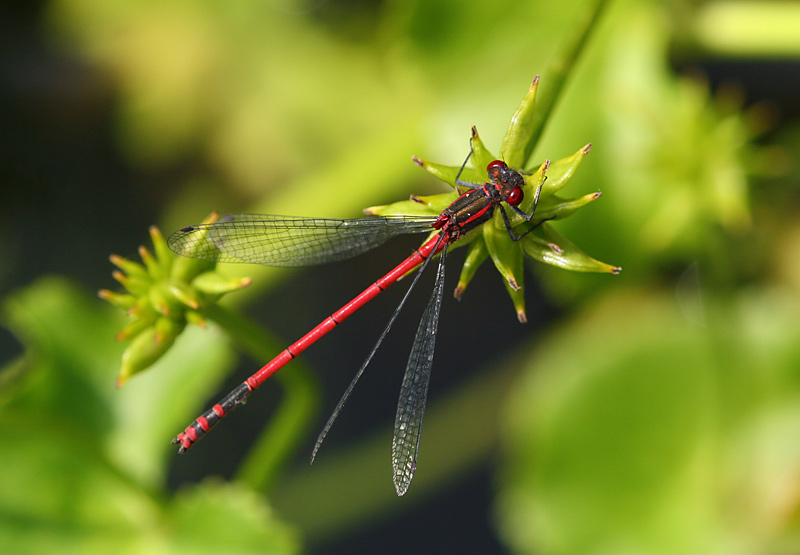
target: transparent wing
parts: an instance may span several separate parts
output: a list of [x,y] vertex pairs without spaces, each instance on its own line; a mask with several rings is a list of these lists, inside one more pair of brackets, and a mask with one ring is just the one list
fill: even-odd
[[434,290],[419,325],[403,379],[397,409],[392,450],[392,459],[394,474],[394,482],[397,494],[401,496],[407,491],[416,469],[418,452],[434,353],[436,336],[444,287],[444,275],[446,246],[441,252]]
[[377,247],[389,239],[400,234],[430,232],[433,217],[378,216],[350,219],[328,219],[267,215],[235,214],[225,216],[218,222],[185,227],[173,233],[168,240],[169,247],[178,254],[189,257],[218,262],[253,263],[285,267],[305,266],[347,259]]
[[[371,361],[399,315],[407,300],[430,262],[433,258],[433,254],[426,258],[400,302],[393,313],[383,332],[354,377],[332,413],[318,437],[311,455],[311,463],[313,463],[318,452],[324,440],[355,387],[360,378]],[[440,235],[434,248],[433,253],[439,251],[440,244],[446,239],[446,235]]]

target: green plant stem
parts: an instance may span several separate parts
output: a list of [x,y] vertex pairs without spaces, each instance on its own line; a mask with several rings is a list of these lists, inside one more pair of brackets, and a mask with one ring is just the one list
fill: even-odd
[[[269,490],[285,463],[294,453],[309,427],[311,419],[320,406],[320,388],[316,377],[302,363],[294,362],[291,370],[277,373],[274,379],[280,383],[284,391],[282,402],[237,471],[236,478],[255,490],[263,492]],[[212,303],[204,310],[204,315],[218,324],[246,351],[257,360],[270,361],[276,354],[274,342],[260,325],[237,311],[228,309]]]
[[563,42],[563,46],[543,73],[541,89],[537,94],[536,105],[532,133],[524,149],[523,161],[528,162],[541,136],[547,122],[554,109],[556,102],[561,96],[566,80],[569,75],[588,40],[592,30],[596,25],[608,0],[595,0],[587,3],[587,7],[580,15],[580,19],[576,24],[570,37]]
[[310,428],[310,424],[320,405],[320,388],[312,372],[307,368],[298,364],[295,368],[278,374],[277,378],[284,389],[285,395],[278,410],[273,416],[271,421],[238,469],[236,477],[262,493],[267,493],[274,484],[276,476],[291,455],[295,453],[302,439]]

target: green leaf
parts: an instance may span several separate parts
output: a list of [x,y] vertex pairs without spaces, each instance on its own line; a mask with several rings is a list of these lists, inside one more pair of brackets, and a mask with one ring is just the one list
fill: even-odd
[[108,361],[118,361],[123,347],[115,342],[112,331],[123,320],[116,309],[83,292],[74,285],[60,278],[46,277],[23,289],[15,291],[3,301],[1,318],[26,348],[24,371],[13,385],[17,387],[6,400],[21,410],[38,410],[40,418],[53,417],[63,426],[79,426],[88,433],[104,433],[110,431],[109,402],[114,393],[113,372],[108,374]]
[[516,552],[573,553],[727,553],[733,545],[748,546],[747,552],[763,553],[780,544],[785,552],[797,551],[795,500],[787,502],[778,492],[787,493],[787,479],[793,484],[799,462],[794,440],[800,427],[797,369],[800,365],[800,339],[795,321],[799,309],[796,295],[775,291],[765,295],[723,299],[708,290],[704,324],[691,324],[671,289],[622,292],[586,310],[538,342],[523,380],[514,387],[508,410],[507,459],[498,503],[504,535]]
[[[3,303],[3,320],[25,346],[24,358],[5,369],[0,408],[5,416],[0,432],[0,452],[13,454],[5,459],[0,481],[0,551],[10,553],[139,552],[177,530],[163,528],[162,498],[157,491],[163,486],[168,462],[175,456],[169,439],[187,424],[230,365],[231,355],[223,341],[208,341],[209,331],[195,330],[182,336],[173,349],[157,363],[165,367],[134,380],[125,389],[114,388],[114,377],[123,346],[112,337],[122,318],[116,309],[61,278],[44,278],[10,295]],[[225,551],[226,545],[218,544],[217,551]]]
[[175,534],[172,538],[172,552],[206,552],[270,554],[300,553],[300,547],[297,535],[289,526],[277,520],[273,512],[261,496],[236,484],[213,480],[207,480],[201,484],[178,493],[167,514]]

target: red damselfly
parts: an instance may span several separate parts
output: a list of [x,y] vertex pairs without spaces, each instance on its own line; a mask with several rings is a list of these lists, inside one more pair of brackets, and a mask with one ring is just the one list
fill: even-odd
[[375,345],[358,371],[319,435],[311,457],[312,463],[321,444],[359,379],[392,326],[423,271],[436,254],[440,258],[433,291],[417,330],[402,382],[395,422],[392,455],[394,483],[399,496],[406,492],[415,472],[443,291],[447,249],[466,234],[489,221],[499,208],[509,236],[517,241],[541,223],[530,223],[519,236],[515,234],[502,203],[529,222],[532,220],[541,190],[539,184],[530,214],[525,214],[518,206],[523,200],[524,177],[499,159],[487,165],[489,181],[481,184],[462,181],[458,179],[471,155],[471,150],[456,178],[455,184],[466,191],[436,217],[388,216],[372,216],[352,219],[329,219],[260,215],[229,215],[214,223],[184,227],[171,235],[167,243],[173,251],[184,256],[219,262],[254,263],[286,267],[310,265],[342,260],[367,251],[400,234],[413,233],[434,233],[424,244],[397,266],[274,358],[197,419],[173,440],[182,454],[220,420],[279,369],[396,281],[414,269],[421,267]]

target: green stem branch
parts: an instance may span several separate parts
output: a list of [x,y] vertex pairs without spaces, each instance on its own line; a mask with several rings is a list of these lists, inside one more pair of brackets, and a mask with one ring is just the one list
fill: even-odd
[[574,27],[572,36],[564,42],[563,46],[543,73],[543,85],[537,95],[534,119],[533,130],[524,150],[523,160],[529,161],[535,147],[538,143],[547,122],[554,109],[556,102],[561,96],[567,78],[570,74],[589,38],[592,30],[596,25],[608,0],[593,0],[581,14],[581,18]]
[[[319,383],[307,367],[296,361],[291,369],[276,374],[274,378],[283,386],[284,396],[275,413],[237,471],[236,478],[255,490],[265,492],[273,485],[276,478],[288,459],[293,455],[309,426],[312,417],[319,407],[320,401]],[[213,302],[205,308],[203,315],[219,324],[247,353],[258,360],[268,361],[273,358],[278,348],[260,325],[237,311],[227,309]]]

